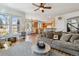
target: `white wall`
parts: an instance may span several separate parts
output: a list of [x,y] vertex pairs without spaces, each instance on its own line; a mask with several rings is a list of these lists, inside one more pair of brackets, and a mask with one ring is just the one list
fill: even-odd
[[26,13],[26,17],[25,15],[26,19],[38,20],[41,20],[42,19],[39,14],[34,14],[36,13],[32,14],[34,13]]
[[[77,12],[74,12],[66,14],[60,15],[55,17],[56,21],[56,31],[61,31],[66,32],[67,30],[67,19],[70,18],[79,16],[79,11],[75,11]],[[62,17],[62,20],[58,20],[58,17]]]
[[[58,17],[55,17],[55,20],[56,20],[56,31],[63,31],[63,32],[66,32],[66,20],[64,18],[62,18],[62,20],[58,20]],[[62,16],[63,17],[63,16]]]
[[49,15],[45,14],[46,13],[42,13],[38,12],[40,13],[26,13],[26,17],[25,15],[26,19],[38,20],[41,21],[49,21],[47,20],[51,19],[52,16],[50,14],[50,18]]

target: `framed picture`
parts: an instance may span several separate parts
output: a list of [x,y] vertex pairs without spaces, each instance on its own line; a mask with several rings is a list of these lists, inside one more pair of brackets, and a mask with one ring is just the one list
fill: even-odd
[[54,39],[58,39],[58,35],[54,35],[53,38]]

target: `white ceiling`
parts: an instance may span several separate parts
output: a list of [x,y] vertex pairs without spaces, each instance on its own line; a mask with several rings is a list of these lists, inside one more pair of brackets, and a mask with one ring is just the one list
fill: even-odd
[[[39,16],[36,15],[40,15],[40,16],[44,18],[42,19],[46,18],[44,19],[48,19],[54,16],[60,15],[63,14],[72,12],[77,11],[79,10],[79,3],[49,3],[45,4],[48,6],[52,6],[52,9],[50,10],[45,10],[45,13],[41,13],[38,9],[38,11],[32,11],[38,7],[33,6],[31,3],[6,3],[3,5],[6,5],[12,8],[25,12],[27,16],[28,14],[28,16],[33,15],[31,17],[35,16],[36,18],[36,16],[39,17]],[[42,16],[42,15],[43,15],[44,16]]]

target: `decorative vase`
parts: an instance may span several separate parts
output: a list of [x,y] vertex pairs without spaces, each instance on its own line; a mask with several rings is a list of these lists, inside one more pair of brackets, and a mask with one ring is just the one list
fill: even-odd
[[42,41],[38,41],[37,44],[38,48],[43,49],[45,49],[45,43]]

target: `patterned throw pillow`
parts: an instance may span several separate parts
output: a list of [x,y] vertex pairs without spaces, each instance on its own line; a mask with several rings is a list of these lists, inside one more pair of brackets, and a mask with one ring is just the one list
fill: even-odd
[[53,38],[54,39],[58,40],[58,35],[54,35]]

